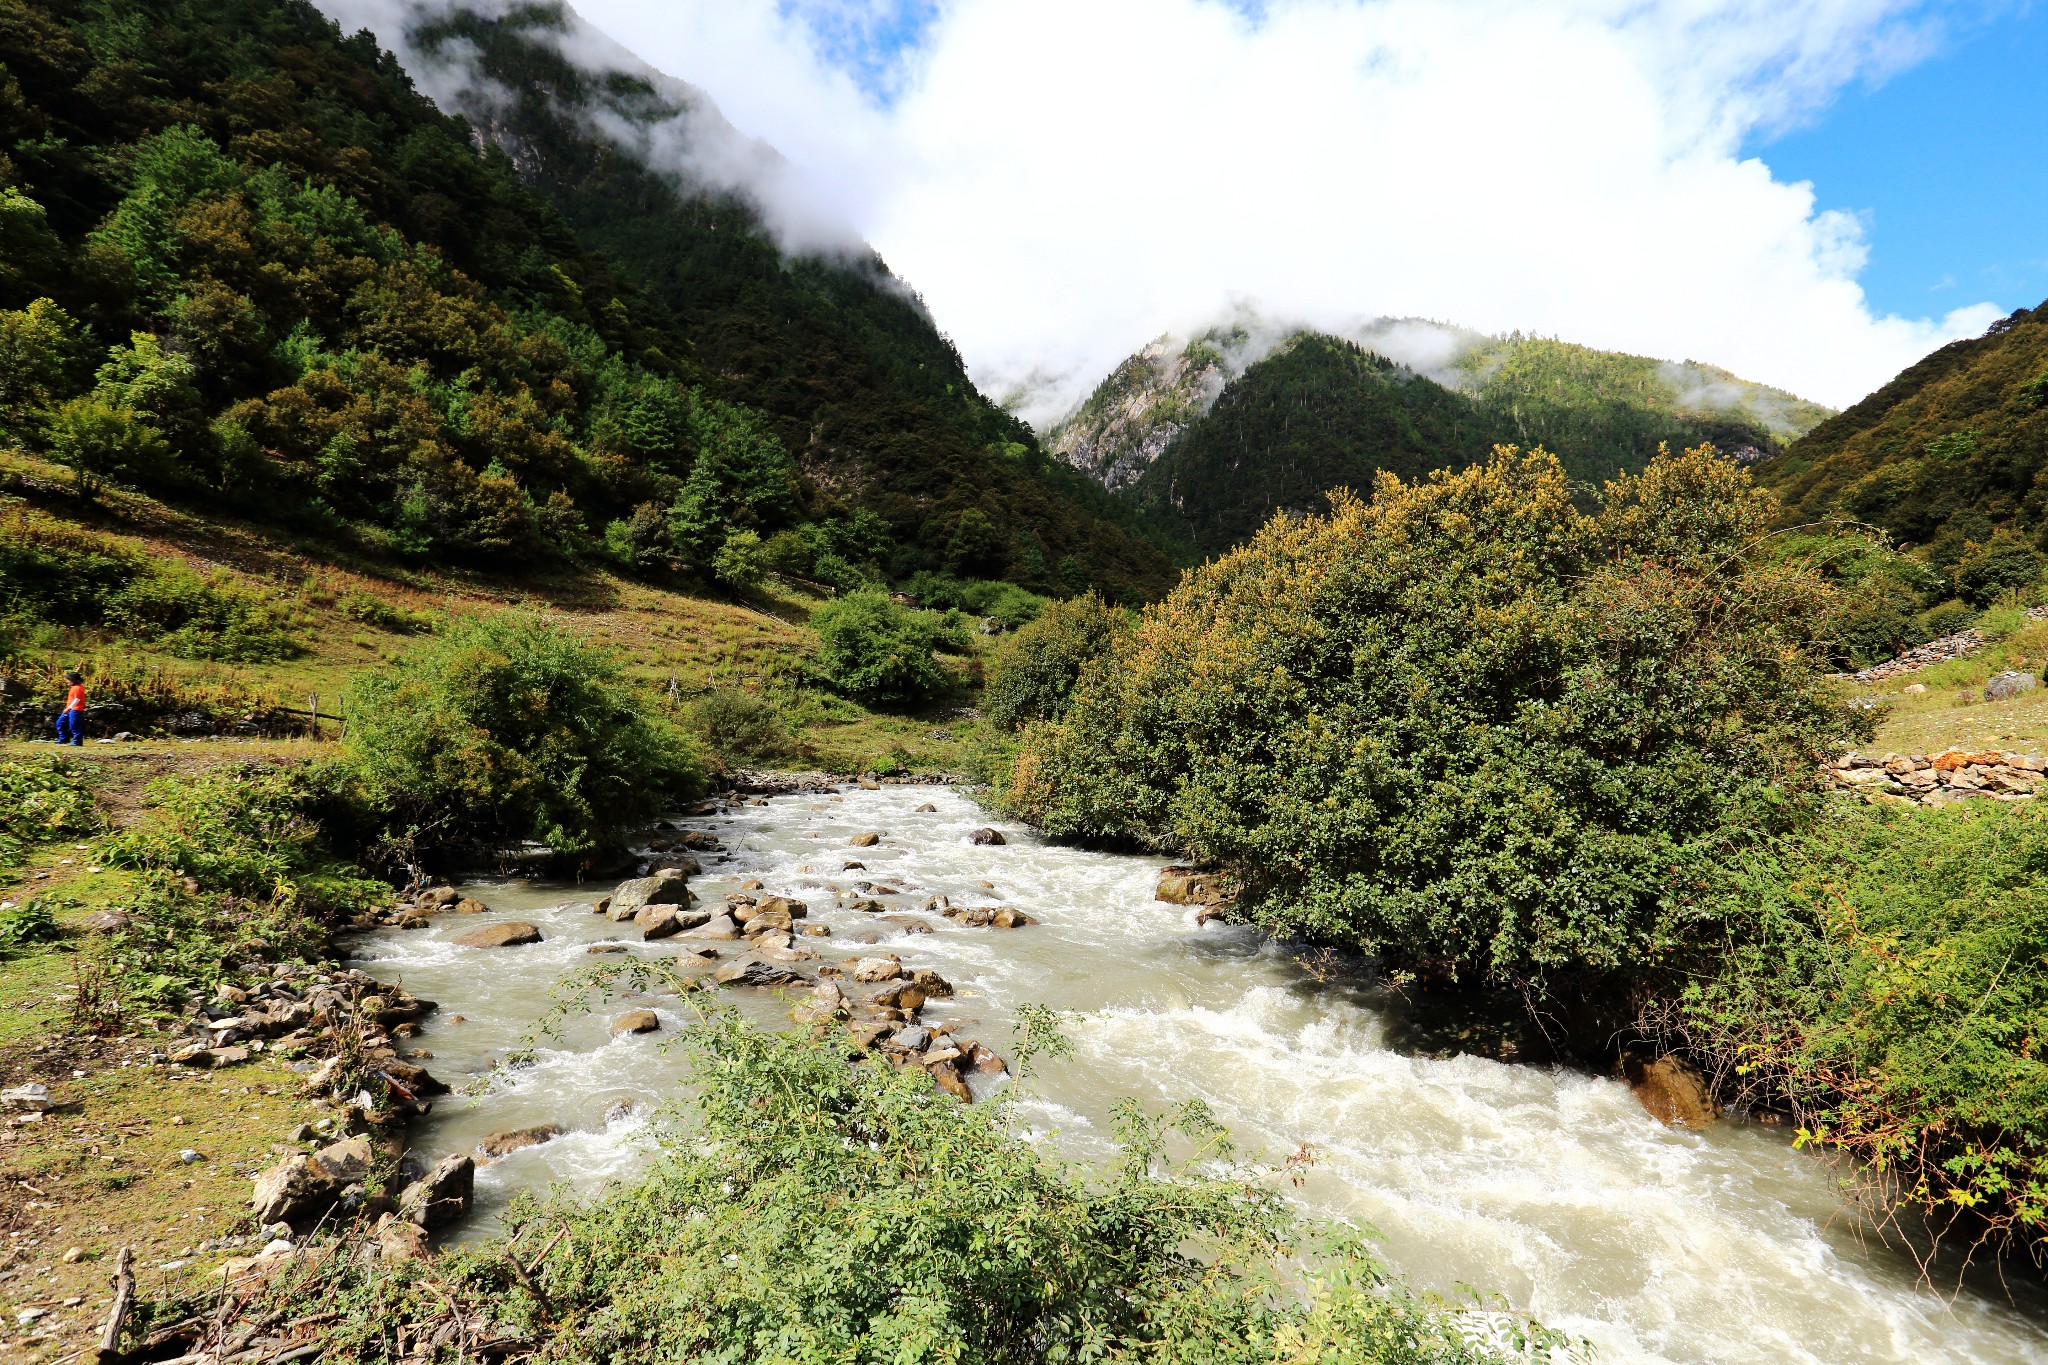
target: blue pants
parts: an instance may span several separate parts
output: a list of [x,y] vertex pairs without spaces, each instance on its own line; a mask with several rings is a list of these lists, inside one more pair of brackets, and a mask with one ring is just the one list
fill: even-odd
[[82,736],[80,728],[82,712],[73,710],[67,710],[61,713],[56,723],[57,741],[60,745],[67,744],[82,746]]

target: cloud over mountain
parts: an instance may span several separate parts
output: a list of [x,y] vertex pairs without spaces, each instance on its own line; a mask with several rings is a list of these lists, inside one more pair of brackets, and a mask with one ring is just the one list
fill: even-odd
[[841,6],[754,0],[584,0],[584,14],[652,64],[706,90],[740,131],[769,141],[800,169],[824,216],[853,223],[918,290],[991,391],[1021,394],[1030,417],[1053,417],[1147,336],[1204,325],[1239,301],[1338,330],[1369,315],[1433,316],[1490,332],[1521,328],[1633,353],[1697,358],[1838,406],[1852,401],[1943,340],[1977,331],[2005,309],[1982,302],[1933,319],[1875,316],[1854,279],[1866,252],[1862,225],[1741,152],[1748,141],[1819,110],[1842,86],[1908,65],[1939,37],[1929,10],[1901,0],[1268,0],[1249,11],[1212,0],[853,0]]

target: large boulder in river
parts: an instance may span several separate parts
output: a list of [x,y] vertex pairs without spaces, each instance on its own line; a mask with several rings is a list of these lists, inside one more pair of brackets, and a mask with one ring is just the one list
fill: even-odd
[[713,975],[713,979],[723,986],[762,987],[796,984],[808,980],[802,974],[783,966],[749,955],[718,969]]
[[980,846],[1001,846],[1006,844],[1006,839],[1000,832],[990,827],[984,827],[974,831],[967,837],[970,844]]
[[475,1162],[468,1154],[453,1154],[443,1158],[421,1178],[405,1187],[399,1198],[399,1210],[402,1217],[424,1228],[432,1229],[454,1221],[467,1214],[473,1198]]
[[651,1009],[641,1008],[626,1012],[612,1022],[611,1029],[613,1034],[640,1034],[658,1031],[661,1027],[658,1015]]
[[1667,1055],[1646,1063],[1631,1057],[1624,1061],[1625,1074],[1638,1099],[1652,1116],[1667,1124],[1695,1128],[1710,1126],[1719,1116],[1704,1078],[1697,1070],[1675,1055]]
[[498,1131],[479,1140],[478,1149],[488,1156],[501,1157],[530,1146],[542,1144],[562,1135],[564,1129],[553,1123],[545,1123],[523,1128]]
[[294,1155],[256,1177],[251,1203],[257,1222],[265,1225],[276,1222],[297,1223],[320,1216],[333,1206],[350,1186],[362,1183],[370,1171],[373,1150],[367,1138],[354,1137],[324,1147],[311,1154]]
[[1160,875],[1155,894],[1157,900],[1172,904],[1213,906],[1222,903],[1224,897],[1213,874],[1186,867],[1168,867]]
[[878,954],[859,958],[849,964],[849,970],[854,980],[864,983],[876,983],[894,980],[903,975],[901,960],[893,954]]
[[642,907],[653,904],[670,904],[686,906],[691,902],[687,876],[675,871],[664,871],[650,876],[622,882],[612,895],[609,910],[610,916],[616,923],[631,919]]
[[688,909],[674,904],[654,904],[641,907],[633,916],[633,923],[641,929],[644,940],[654,940],[672,936],[688,928],[698,927],[713,918],[709,911]]
[[877,845],[882,837],[879,832],[866,832],[853,836],[849,841],[850,845],[856,847],[872,847]]
[[476,948],[489,948],[530,944],[543,941],[543,935],[537,927],[524,922],[506,921],[488,925],[458,936],[451,940],[454,944]]

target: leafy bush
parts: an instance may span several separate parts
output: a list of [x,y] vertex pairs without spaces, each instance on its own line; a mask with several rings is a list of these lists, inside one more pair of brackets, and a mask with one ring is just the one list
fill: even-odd
[[1958,595],[1976,607],[1986,606],[2007,591],[2031,588],[2039,582],[2048,560],[2029,540],[2010,530],[1999,530],[1983,545],[1971,544],[1957,565],[1956,582]]
[[789,756],[794,744],[775,703],[755,693],[739,688],[718,688],[698,700],[691,709],[695,730],[712,750],[731,764],[771,763]]
[[61,938],[62,931],[48,902],[38,897],[13,908],[0,910],[0,960],[40,943],[52,942]]
[[1969,629],[1976,616],[1975,611],[1964,603],[1952,599],[1939,603],[1920,615],[1921,632],[1930,640]]
[[62,759],[29,759],[0,762],[0,867],[17,864],[26,848],[35,844],[83,836],[99,828],[88,770]]
[[1794,1114],[1800,1143],[1852,1156],[1880,1209],[1916,1208],[1936,1229],[1959,1215],[1972,1232],[2040,1254],[2048,1245],[2048,1066],[2037,1040],[2048,1036],[2048,811],[1989,802],[1937,812],[1842,806],[1809,835],[1759,844],[1725,862],[1725,878],[1701,910],[1727,926],[1715,968],[1685,992],[1677,1020],[1690,1043],[1728,1076],[1740,1097]]
[[1742,470],[1703,448],[1610,484],[1593,512],[1580,512],[1556,460],[1503,448],[1489,464],[1407,486],[1387,475],[1370,503],[1338,495],[1328,516],[1275,520],[1249,545],[1198,570],[1084,675],[1062,720],[1030,726],[1005,791],[1014,808],[1057,834],[1135,839],[1239,870],[1254,915],[1271,929],[1352,942],[1405,968],[1543,987],[1552,971],[1642,972],[1667,959],[1686,931],[1670,900],[1675,866],[1737,829],[1783,826],[1816,788],[1815,757],[1868,733],[1870,721],[1837,701],[1818,675],[1835,594],[1805,565],[1767,559],[1757,549],[1776,508]]
[[982,712],[999,727],[1016,728],[1029,721],[1058,719],[1064,713],[1084,666],[1107,653],[1115,640],[1132,626],[1129,614],[1092,594],[1049,605],[1036,620],[1003,641],[992,659],[981,701]]
[[356,591],[339,598],[335,608],[346,618],[394,634],[421,633],[431,629],[431,622],[421,615],[396,606],[368,592]]
[[307,773],[248,763],[160,779],[146,789],[150,808],[141,820],[108,841],[101,854],[109,865],[138,872],[141,886],[127,904],[132,923],[110,938],[109,953],[124,997],[134,1001],[171,1006],[189,990],[207,990],[250,962],[323,959],[331,933],[356,912],[389,899],[389,888],[333,857],[310,811],[323,794]]
[[[508,1246],[553,1248],[521,1285],[500,1246],[455,1252],[429,1273],[416,1261],[374,1270],[352,1257],[322,1291],[341,1318],[326,1337],[330,1356],[362,1362],[394,1361],[393,1341],[426,1336],[461,1295],[461,1313],[535,1339],[540,1357],[561,1362],[826,1361],[980,1365],[1063,1361],[1447,1365],[1552,1358],[1568,1345],[1554,1333],[1502,1313],[1466,1313],[1406,1289],[1350,1230],[1296,1224],[1272,1174],[1233,1163],[1227,1136],[1199,1103],[1150,1117],[1132,1103],[1118,1112],[1118,1159],[1104,1171],[1067,1165],[1016,1132],[1003,1105],[965,1106],[939,1093],[918,1069],[848,1062],[843,1042],[760,1032],[730,1012],[717,1012],[680,1036],[690,1064],[693,1124],[670,1130],[649,1172],[595,1200],[518,1198],[507,1214]],[[305,1285],[272,1284],[274,1302],[306,1294]]]
[[943,642],[943,624],[931,613],[902,609],[881,591],[868,588],[819,605],[810,621],[820,640],[815,666],[828,685],[866,704],[886,706],[919,705],[942,695],[949,687],[949,677],[933,653]]
[[177,565],[160,565],[139,576],[105,602],[103,622],[107,627],[181,657],[245,663],[272,662],[299,656],[306,651],[294,634],[290,613],[282,605],[256,596],[223,577],[203,578]]
[[944,611],[955,610],[970,615],[995,619],[1013,631],[1036,619],[1047,604],[1047,599],[1011,583],[986,580],[963,580],[950,575],[926,571],[913,575],[905,590],[928,608]]
[[401,825],[414,827],[427,841],[532,839],[564,854],[590,853],[659,811],[668,800],[699,791],[705,771],[692,745],[654,711],[611,655],[538,618],[506,616],[462,620],[386,669],[360,677],[347,698],[347,761]]

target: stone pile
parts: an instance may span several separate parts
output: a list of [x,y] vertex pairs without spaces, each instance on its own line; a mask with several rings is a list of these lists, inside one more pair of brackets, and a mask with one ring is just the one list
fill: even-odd
[[208,1003],[192,1005],[163,1048],[162,1060],[181,1065],[220,1068],[248,1061],[252,1055],[271,1048],[287,1055],[332,1056],[345,1047],[362,1052],[368,1060],[385,1062],[407,1091],[446,1092],[421,1069],[397,1058],[391,1039],[418,1033],[417,1022],[437,1006],[355,970],[324,972],[296,964],[279,964],[239,985],[223,984]]
[[[1982,631],[1972,628],[1938,638],[1906,651],[1892,659],[1848,675],[1853,681],[1866,683],[1882,681],[1938,663],[1968,656],[1984,645],[1988,638]],[[2048,620],[2048,607],[2036,607],[2024,611],[2025,618],[2033,620]]]
[[1858,794],[1869,802],[1939,806],[1970,800],[2030,801],[2042,787],[2048,766],[2040,756],[2006,751],[1949,749],[1933,755],[1849,754],[1823,770],[1824,779],[1833,787]]

